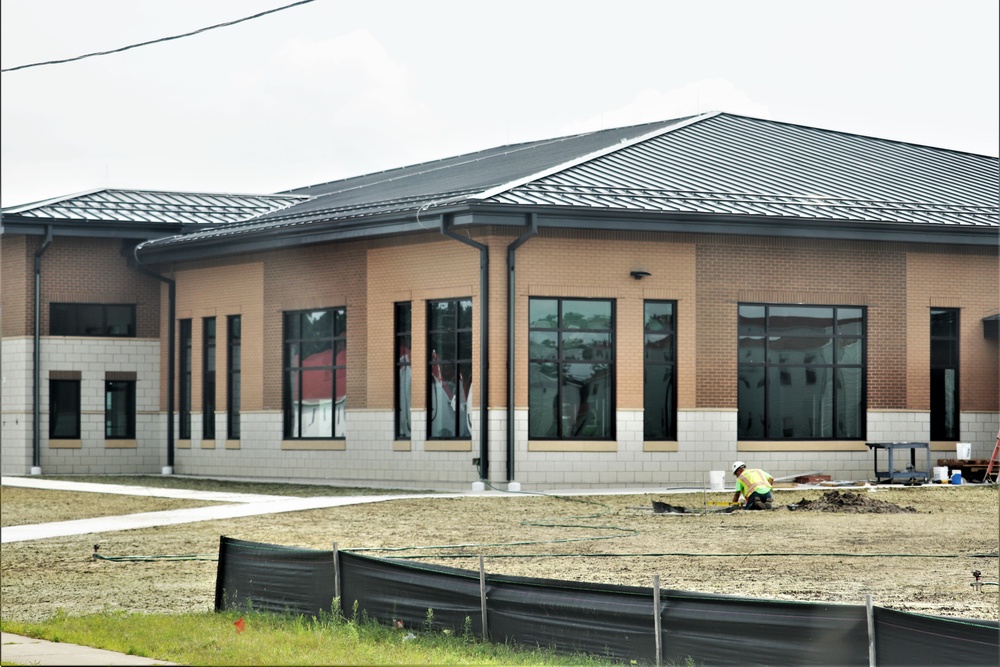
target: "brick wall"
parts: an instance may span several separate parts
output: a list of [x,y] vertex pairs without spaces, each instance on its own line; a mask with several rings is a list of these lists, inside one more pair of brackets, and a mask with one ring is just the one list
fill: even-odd
[[29,243],[26,236],[11,236],[6,234],[0,237],[0,313],[2,313],[2,337],[32,335],[31,323],[33,319],[33,255],[35,243]]

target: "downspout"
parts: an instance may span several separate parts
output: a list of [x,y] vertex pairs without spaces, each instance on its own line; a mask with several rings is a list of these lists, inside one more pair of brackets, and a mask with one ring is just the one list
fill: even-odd
[[480,287],[481,295],[480,358],[479,370],[480,384],[480,457],[479,470],[480,480],[487,480],[489,473],[488,407],[489,351],[488,343],[489,339],[489,277],[488,273],[489,263],[489,250],[488,246],[456,233],[448,227],[452,219],[452,215],[443,215],[441,223],[441,234],[476,248],[480,251]]
[[33,350],[33,423],[32,462],[31,475],[41,475],[40,446],[40,411],[41,394],[40,390],[41,378],[40,347],[40,313],[41,257],[53,241],[53,229],[51,225],[47,225],[45,239],[34,255],[34,317]]
[[508,271],[507,290],[507,364],[506,372],[507,388],[506,438],[507,458],[507,482],[513,482],[515,478],[515,434],[514,430],[515,418],[514,410],[515,394],[514,380],[515,376],[515,304],[516,300],[515,289],[516,284],[515,265],[515,251],[530,238],[537,235],[537,214],[531,212],[527,217],[528,229],[507,247],[507,267]]
[[138,246],[133,251],[134,261],[133,266],[138,272],[166,283],[168,287],[168,354],[167,367],[168,375],[167,398],[167,464],[161,471],[163,475],[169,475],[173,473],[175,444],[174,433],[175,385],[175,340],[176,318],[176,281],[148,270],[141,266],[135,252]]

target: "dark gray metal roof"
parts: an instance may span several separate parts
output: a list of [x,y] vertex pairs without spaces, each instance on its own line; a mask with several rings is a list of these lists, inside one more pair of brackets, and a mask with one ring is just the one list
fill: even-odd
[[102,189],[3,209],[4,230],[15,233],[25,233],[25,227],[34,227],[36,232],[41,224],[59,225],[63,233],[76,229],[81,233],[90,228],[107,228],[115,226],[126,226],[133,229],[136,236],[163,235],[163,230],[170,230],[170,235],[177,234],[192,225],[198,226],[215,225],[244,221],[300,203],[305,197],[286,194],[276,195],[220,194],[113,189]]
[[248,222],[147,243],[139,249],[151,261],[171,249],[199,248],[202,256],[240,251],[264,243],[289,245],[424,230],[429,220],[445,211],[470,214],[472,223],[491,224],[484,214],[539,212],[541,225],[562,216],[561,226],[602,227],[624,217],[634,221],[629,228],[748,233],[772,233],[849,238],[905,232],[899,239],[933,242],[993,243],[1000,228],[1000,162],[997,158],[722,113],[709,114],[508,146],[289,191],[309,199],[288,208],[263,215]]

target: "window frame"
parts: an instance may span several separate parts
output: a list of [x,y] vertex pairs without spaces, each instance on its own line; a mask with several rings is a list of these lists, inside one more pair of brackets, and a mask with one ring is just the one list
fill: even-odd
[[[613,441],[617,439],[617,302],[615,298],[558,297],[534,296],[529,298],[528,347],[529,440],[548,441]],[[563,379],[565,366],[585,364],[607,367],[607,432],[596,435],[586,435],[578,431],[567,433],[564,425],[566,408],[569,404],[565,396]],[[554,365],[556,369],[556,395],[554,405],[557,411],[553,417],[556,435],[540,435],[531,431],[535,423],[530,414],[533,407],[532,395],[534,388],[531,377],[532,368],[536,365]],[[609,309],[609,326],[582,329],[569,326],[564,320],[564,305],[569,302],[583,302],[606,303]],[[586,360],[566,356],[563,340],[573,331],[594,335],[606,333],[608,342],[609,358]],[[556,325],[548,327],[534,326],[531,320],[532,304],[542,301],[556,301]],[[556,356],[533,356],[532,334],[554,336],[556,341]],[[577,406],[585,405],[582,399]]]
[[202,321],[202,362],[201,366],[202,376],[202,438],[208,440],[214,440],[216,436],[216,397],[217,377],[216,373],[217,361],[217,321],[215,317],[204,317]]
[[[346,436],[346,417],[342,422],[337,419],[337,400],[336,391],[339,375],[343,374],[346,387],[347,314],[345,306],[303,309],[282,312],[283,365],[282,382],[283,440],[344,440]],[[329,435],[303,435],[302,421],[304,411],[302,407],[304,401],[302,391],[306,373],[329,371],[331,379],[330,391],[331,395],[331,431]],[[293,364],[291,350],[294,346],[301,351],[302,345],[316,345],[328,341],[331,354],[331,364],[304,366],[301,359],[298,364]],[[303,318],[312,313],[327,313],[332,317],[329,336],[303,337]],[[293,410],[293,391],[291,379],[294,375],[297,379],[298,411]],[[344,364],[336,364],[338,348],[344,350]],[[290,335],[292,327],[301,333],[297,336]],[[298,423],[293,423],[294,414],[298,414]],[[346,389],[344,410],[346,416]],[[293,327],[292,318],[296,320]]]
[[[49,335],[56,336],[105,337],[126,338],[137,338],[136,304],[67,302],[49,302]],[[128,315],[125,333],[111,333],[114,322],[109,322],[109,312],[113,309],[128,309]],[[100,319],[100,332],[89,332],[82,330],[81,315],[90,313],[90,317],[83,320]],[[62,308],[65,312],[59,313]]]
[[[930,344],[929,367],[929,436],[931,441],[957,441],[961,438],[960,413],[960,381],[961,377],[960,360],[961,329],[960,308],[941,308],[935,307],[930,309]],[[952,430],[948,432],[945,420],[944,406],[938,404],[940,400],[949,400],[944,394],[946,389],[943,375],[939,377],[939,371],[954,371],[952,400],[953,404],[953,421]],[[953,325],[948,336],[937,333],[934,319],[935,315],[953,315]],[[944,351],[948,352],[949,363],[941,363],[941,356]],[[948,350],[941,344],[947,344]]]
[[[643,437],[645,441],[677,441],[677,398],[678,388],[677,383],[678,375],[677,342],[678,304],[675,300],[646,299],[643,303],[643,404],[644,412]],[[651,407],[648,402],[648,385],[650,381],[650,371],[669,366],[670,385],[673,389],[669,396],[669,403],[666,407],[667,417],[667,426],[660,433],[651,433],[649,418]],[[671,343],[669,354],[670,361],[653,360],[647,351],[648,336],[669,336]],[[668,330],[652,331],[649,326],[649,316],[648,307],[653,305],[670,306],[670,326]]]
[[[49,378],[49,427],[48,436],[50,440],[79,440],[81,436],[81,379]],[[71,434],[60,433],[56,435],[55,430],[60,415],[65,414],[66,410],[60,408],[60,404],[56,401],[65,397],[61,391],[57,391],[57,386],[62,387],[75,386],[75,399],[75,403],[74,428]]]
[[412,392],[412,301],[394,303],[394,437],[398,440],[409,440],[412,436],[412,422],[411,418]]
[[179,371],[178,384],[178,439],[187,440],[191,439],[192,423],[193,353],[193,340],[192,319],[180,319],[178,329],[178,367]]
[[[762,433],[747,433],[745,423],[746,409],[740,402],[742,391],[737,386],[737,441],[850,441],[865,440],[867,436],[868,306],[843,304],[804,304],[741,302],[737,305],[737,384],[745,381],[744,371],[753,368],[763,369],[763,418]],[[772,407],[772,401],[778,399],[772,395],[772,379],[777,371],[782,386],[792,381],[790,369],[804,368],[808,379],[810,371],[822,368],[831,370],[831,436],[798,434],[775,436],[769,434],[776,428],[775,421],[778,417]],[[830,338],[831,360],[827,363],[784,363],[771,361],[772,338],[780,338],[777,331],[769,329],[771,309],[831,309],[832,331],[820,334],[801,332],[786,335],[787,338],[816,339]],[[841,406],[837,385],[838,371],[845,369],[858,369],[859,381],[859,404],[857,408],[857,432],[842,434],[838,417],[849,409],[850,402]],[[841,344],[851,340],[860,341],[860,363],[850,363],[837,359]],[[841,317],[837,314],[841,311],[860,311],[860,332],[841,331]],[[741,311],[745,308],[763,308],[762,327],[744,328]],[[761,361],[745,361],[739,357],[745,349],[749,355],[752,348],[743,346],[744,339],[763,339],[763,346],[759,354]]]
[[227,415],[227,440],[239,440],[241,436],[241,424],[240,419],[242,388],[241,380],[242,352],[242,320],[241,315],[228,315],[227,320],[227,367],[226,411]]
[[[446,375],[445,369],[450,367],[452,371],[447,373],[447,377],[458,378],[458,387],[463,384],[462,366],[468,369],[468,386],[470,391],[474,379],[473,358],[473,302],[471,297],[456,297],[443,299],[430,300],[426,301],[426,325],[427,410],[426,431],[428,440],[471,440],[471,428],[469,410],[470,398],[467,394],[464,407],[466,416],[463,424],[461,402],[451,399],[459,408],[454,410],[453,435],[435,435],[433,430],[437,421],[435,410],[437,403],[435,396],[435,381],[440,377],[441,391],[446,391],[444,379]],[[447,304],[455,309],[454,318],[455,327],[435,328],[433,311],[437,306]],[[437,354],[434,344],[435,337],[452,337],[450,343],[455,352],[454,358],[446,358]],[[460,326],[463,303],[468,305],[468,319],[467,326]],[[462,356],[458,351],[463,349],[463,344],[468,350],[468,356]]]
[[[113,380],[106,379],[104,392],[105,400],[105,422],[104,435],[106,440],[133,440],[136,436],[136,380],[125,380],[121,379]],[[113,397],[116,394],[112,391],[115,385],[124,385],[124,397],[125,403],[124,407],[114,404]],[[111,433],[115,420],[114,415],[119,412],[124,412],[124,433]]]

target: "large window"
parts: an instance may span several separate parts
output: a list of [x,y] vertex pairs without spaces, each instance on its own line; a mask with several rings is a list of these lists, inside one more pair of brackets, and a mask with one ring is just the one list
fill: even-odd
[[80,439],[80,425],[81,383],[80,379],[54,379],[50,377],[49,384],[49,439]]
[[436,439],[459,438],[470,438],[470,431],[468,409],[468,398],[472,381],[472,299],[455,299],[428,302],[428,404],[429,408],[428,437]]
[[105,439],[135,439],[136,412],[136,382],[132,380],[117,380],[107,379],[105,383]]
[[865,379],[866,329],[865,310],[859,307],[741,304],[738,308],[738,438],[743,439],[863,439],[865,435]]
[[216,317],[203,318],[202,377],[203,390],[202,395],[202,415],[203,427],[202,438],[210,440],[215,439],[216,435],[215,419],[216,415]]
[[183,440],[191,439],[192,416],[191,412],[192,404],[192,319],[184,319],[179,321],[179,432],[178,437]]
[[396,371],[395,376],[395,438],[400,439],[409,439],[411,435],[411,360],[410,354],[411,346],[411,306],[409,302],[395,304],[394,322],[395,358]]
[[647,301],[644,305],[644,440],[676,440],[677,427],[676,420],[676,383],[676,303],[671,301]]
[[959,309],[931,309],[930,354],[930,440],[959,440],[959,425]]
[[345,436],[346,392],[346,312],[344,308],[325,309],[287,312],[284,317],[284,371],[283,376],[284,438],[341,438]]
[[615,361],[614,328],[614,303],[610,300],[531,298],[529,305],[529,437],[537,439],[613,439],[615,435],[614,412],[614,365]]
[[241,315],[233,315],[228,317],[227,336],[227,370],[228,374],[226,404],[227,418],[227,439],[234,440],[240,439],[241,372]]
[[58,336],[136,337],[136,305],[126,304],[56,303],[50,303],[50,335]]

